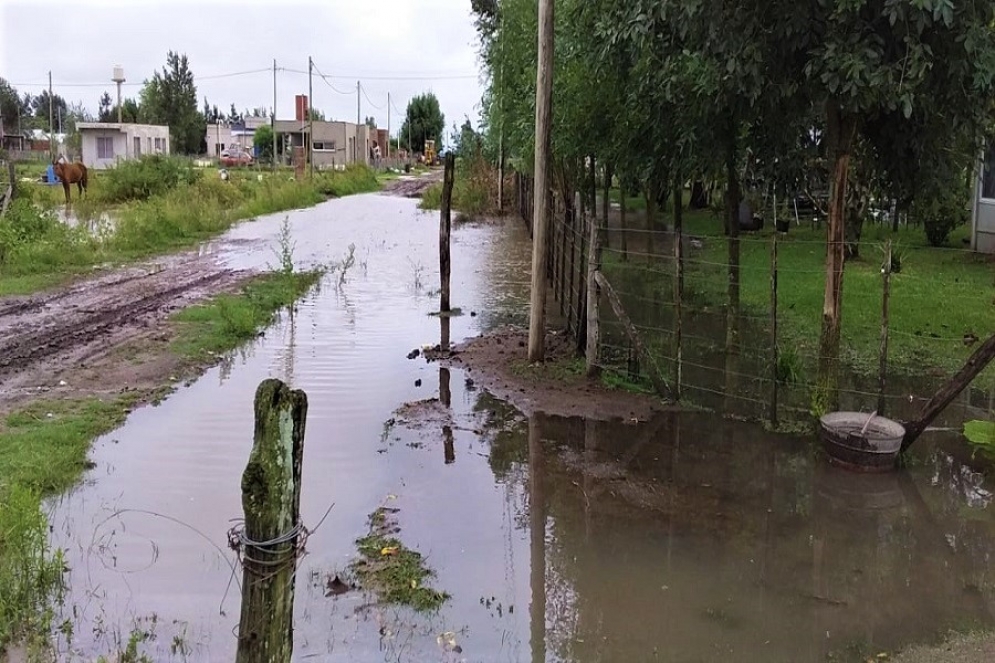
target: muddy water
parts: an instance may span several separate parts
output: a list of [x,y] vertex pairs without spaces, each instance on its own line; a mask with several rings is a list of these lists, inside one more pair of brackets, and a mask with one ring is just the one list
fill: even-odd
[[[232,661],[240,605],[225,534],[241,510],[238,486],[252,438],[251,401],[258,381],[276,376],[306,390],[310,399],[302,503],[306,526],[314,527],[334,504],[311,538],[298,575],[294,659],[332,661],[791,661],[862,660],[870,653],[932,639],[948,627],[994,626],[995,596],[988,564],[995,547],[989,484],[940,441],[924,447],[920,463],[908,472],[871,479],[830,471],[811,453],[809,440],[767,436],[761,429],[700,414],[667,414],[640,424],[534,417],[531,421],[473,386],[461,372],[404,357],[411,348],[439,340],[441,321],[428,315],[437,305],[437,218],[417,211],[414,201],[361,195],[288,215],[302,263],[338,260],[353,242],[356,261],[341,284],[334,276],[257,342],[158,406],[134,412],[124,427],[98,441],[91,456],[97,465],[79,488],[52,504],[53,541],[66,549],[71,585],[62,613],[73,625],[72,636],[58,635],[62,659],[90,660],[124,645],[135,625],[156,635],[140,647],[156,660]],[[453,301],[465,314],[450,321],[453,340],[508,322],[524,322],[529,250],[523,227],[511,224],[461,226],[454,236]],[[397,508],[402,540],[426,554],[436,585],[453,596],[436,616],[376,604],[361,591],[325,598],[324,579],[349,564],[369,513],[383,503]],[[281,215],[241,226],[223,240],[204,248],[235,267],[271,264]],[[395,413],[399,405],[426,401]]]

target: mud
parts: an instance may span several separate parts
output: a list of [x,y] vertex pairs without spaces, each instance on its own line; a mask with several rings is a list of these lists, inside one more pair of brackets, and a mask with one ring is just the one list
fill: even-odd
[[78,282],[70,287],[29,296],[0,299],[0,415],[32,398],[74,398],[111,395],[128,391],[155,389],[183,377],[191,369],[167,348],[174,332],[166,322],[171,313],[238,286],[252,272],[224,268],[210,256],[186,253],[111,271]]
[[606,388],[599,379],[586,379],[576,357],[576,348],[572,339],[558,332],[547,332],[546,345],[547,360],[543,366],[530,365],[527,356],[528,332],[520,328],[508,326],[457,345],[450,357],[442,360],[443,365],[465,369],[473,383],[510,403],[527,415],[537,412],[560,416],[583,416],[593,419],[620,419],[631,422],[646,421],[655,412],[671,408],[657,397]]
[[422,175],[405,175],[390,181],[385,184],[382,190],[383,193],[395,196],[410,198],[416,198],[421,197],[425,190],[433,184],[442,181],[444,173],[442,169],[436,169]]

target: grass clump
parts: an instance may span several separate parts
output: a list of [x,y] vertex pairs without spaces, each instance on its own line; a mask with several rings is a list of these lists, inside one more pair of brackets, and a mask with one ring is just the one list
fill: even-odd
[[[480,156],[468,159],[457,159],[452,195],[452,208],[471,218],[496,213],[497,185],[497,171]],[[428,187],[423,193],[419,207],[424,210],[441,209],[441,202],[443,186],[441,181]]]
[[92,439],[115,428],[123,421],[133,400],[125,397],[107,401],[89,399],[62,401],[40,401],[9,415],[0,425],[0,589],[0,653],[15,642],[26,642],[30,646],[43,646],[51,623],[50,602],[62,588],[65,565],[60,551],[52,551],[48,542],[48,524],[42,509],[42,498],[70,488],[88,467],[86,454]]
[[350,568],[364,587],[374,592],[382,601],[410,606],[418,611],[436,611],[450,598],[449,594],[426,586],[425,581],[434,576],[434,572],[426,566],[422,555],[408,548],[391,533],[398,531],[393,515],[398,510],[385,507],[380,507],[370,515],[370,533],[356,541],[360,558],[353,562]]
[[375,172],[364,165],[353,164],[340,171],[336,170],[319,173],[315,179],[315,186],[324,195],[332,197],[339,197],[375,191],[380,188],[380,183]]

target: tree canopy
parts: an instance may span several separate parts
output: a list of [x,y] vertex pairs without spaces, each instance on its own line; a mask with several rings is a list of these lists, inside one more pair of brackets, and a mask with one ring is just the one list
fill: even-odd
[[140,106],[142,118],[151,123],[169,125],[172,145],[177,152],[191,154],[199,152],[205,133],[206,120],[198,109],[196,88],[186,55],[181,55],[169,50],[166,65],[161,71],[156,71],[151,80],[146,81],[140,93]]
[[426,140],[436,140],[439,149],[445,126],[445,119],[436,96],[431,91],[413,98],[409,103],[406,110],[405,118],[399,133],[399,142],[409,150],[416,153],[423,152]]

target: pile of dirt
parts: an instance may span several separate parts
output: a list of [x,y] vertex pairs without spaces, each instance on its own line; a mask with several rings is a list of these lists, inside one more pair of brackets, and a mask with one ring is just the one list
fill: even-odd
[[444,173],[441,169],[436,170],[432,170],[425,174],[421,175],[406,175],[390,181],[385,184],[382,190],[386,194],[403,197],[412,198],[417,198],[422,196],[425,190],[434,184],[442,181]]
[[545,344],[546,360],[543,364],[529,364],[527,356],[528,331],[515,327],[507,327],[466,341],[458,346],[442,364],[466,370],[474,383],[500,399],[509,402],[526,415],[539,412],[560,416],[581,416],[592,419],[648,420],[654,412],[669,409],[668,405],[657,397],[608,388],[598,379],[589,379],[578,369],[574,341],[564,334],[552,331],[547,333]]

